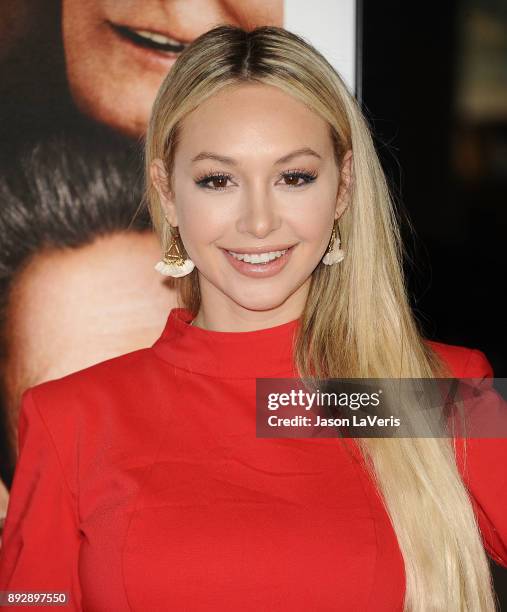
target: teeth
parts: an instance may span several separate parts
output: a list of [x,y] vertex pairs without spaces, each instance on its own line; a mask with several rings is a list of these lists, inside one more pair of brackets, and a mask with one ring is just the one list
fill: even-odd
[[284,254],[287,250],[286,248],[285,250],[258,254],[241,254],[228,251],[232,256],[241,261],[244,261],[248,263],[265,263],[276,259]]
[[148,31],[142,30],[138,30],[134,29],[133,31],[137,34],[142,37],[150,40],[156,43],[163,44],[169,44],[176,45],[181,44],[181,42],[163,35]]

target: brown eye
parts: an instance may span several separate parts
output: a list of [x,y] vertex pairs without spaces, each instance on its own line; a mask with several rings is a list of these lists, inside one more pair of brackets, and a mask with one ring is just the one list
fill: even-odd
[[285,179],[287,185],[290,186],[297,186],[299,181],[300,177],[299,175],[291,174],[284,176],[284,181]]
[[225,174],[208,174],[200,178],[195,181],[198,186],[205,189],[219,191],[225,190],[227,186],[227,182],[230,178],[230,176]]
[[[317,177],[317,173],[312,172],[296,171],[291,171],[283,174],[282,177],[286,185],[292,188],[296,188],[301,187],[314,181]],[[299,179],[303,179],[303,183],[298,183]]]
[[215,188],[224,188],[227,184],[228,177],[212,177],[210,180]]

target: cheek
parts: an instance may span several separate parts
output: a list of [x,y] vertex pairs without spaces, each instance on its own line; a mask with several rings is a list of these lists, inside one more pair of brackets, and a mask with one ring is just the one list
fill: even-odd
[[317,246],[321,243],[326,240],[327,233],[331,231],[331,227],[333,222],[334,209],[333,205],[316,198],[306,206],[298,207],[287,219],[295,238],[299,238],[304,244]]
[[[180,233],[187,252],[191,258],[195,258],[197,262],[202,257],[207,257],[209,253],[209,249],[215,242],[219,243],[220,237],[224,235],[225,231],[223,223],[213,215],[207,214],[204,216],[201,214],[193,214],[189,211],[186,215],[178,217]],[[207,222],[201,222],[204,217]]]
[[297,220],[297,225],[294,226],[298,236],[300,236],[301,240],[308,243],[315,243],[323,240],[328,226],[327,217],[323,219],[322,217],[312,213],[312,214],[303,216]]
[[189,243],[194,243],[197,249],[200,245],[204,246],[216,240],[229,231],[236,215],[233,206],[221,201],[219,196],[215,198],[211,195],[201,193],[195,189],[190,188],[180,192],[180,196],[177,207],[177,215],[182,237],[187,239]]
[[234,7],[236,13],[241,21],[248,24],[263,25],[272,25],[283,26],[283,0],[257,0],[255,3],[250,0],[235,0]]
[[82,52],[86,49],[88,55],[91,50],[98,44],[98,36],[101,24],[101,19],[94,2],[81,3],[74,0],[64,0],[62,7],[62,33],[67,52],[71,53],[82,62],[83,58]]
[[[66,70],[70,88],[74,97],[79,100],[97,96],[98,85],[102,86],[102,77],[104,58],[108,56],[104,52],[104,37],[100,35],[99,21],[93,10],[86,10],[73,1],[65,1],[62,19],[62,35],[64,47]],[[86,56],[86,61],[82,60]]]

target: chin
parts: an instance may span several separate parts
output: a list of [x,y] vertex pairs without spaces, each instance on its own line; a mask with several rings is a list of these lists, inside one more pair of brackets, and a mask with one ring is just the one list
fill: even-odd
[[278,296],[273,296],[271,297],[261,294],[246,300],[244,295],[243,295],[237,299],[233,296],[231,297],[238,305],[247,310],[256,311],[268,311],[280,308],[289,296],[287,295],[282,297]]
[[97,100],[96,93],[92,96],[86,92],[73,90],[72,95],[75,104],[79,111],[86,116],[96,122],[106,125],[111,129],[128,137],[134,138],[138,137],[144,133],[150,115],[144,109],[145,104],[140,104],[139,108],[135,108],[133,113],[130,109],[117,108],[112,100],[110,104],[108,98],[104,97],[103,101]]

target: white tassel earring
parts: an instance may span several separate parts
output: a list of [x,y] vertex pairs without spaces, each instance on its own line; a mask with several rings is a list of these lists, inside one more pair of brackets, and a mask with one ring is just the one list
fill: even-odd
[[339,262],[343,260],[345,255],[344,251],[340,248],[341,240],[339,236],[339,230],[338,221],[336,220],[334,224],[328,249],[325,255],[322,260],[323,263],[327,265],[332,265]]
[[155,265],[155,269],[163,275],[175,277],[181,277],[191,273],[195,266],[194,262],[189,258],[184,258],[181,250],[178,244],[179,234],[177,227],[173,229],[169,224],[171,235],[171,241],[166,251],[162,260]]

